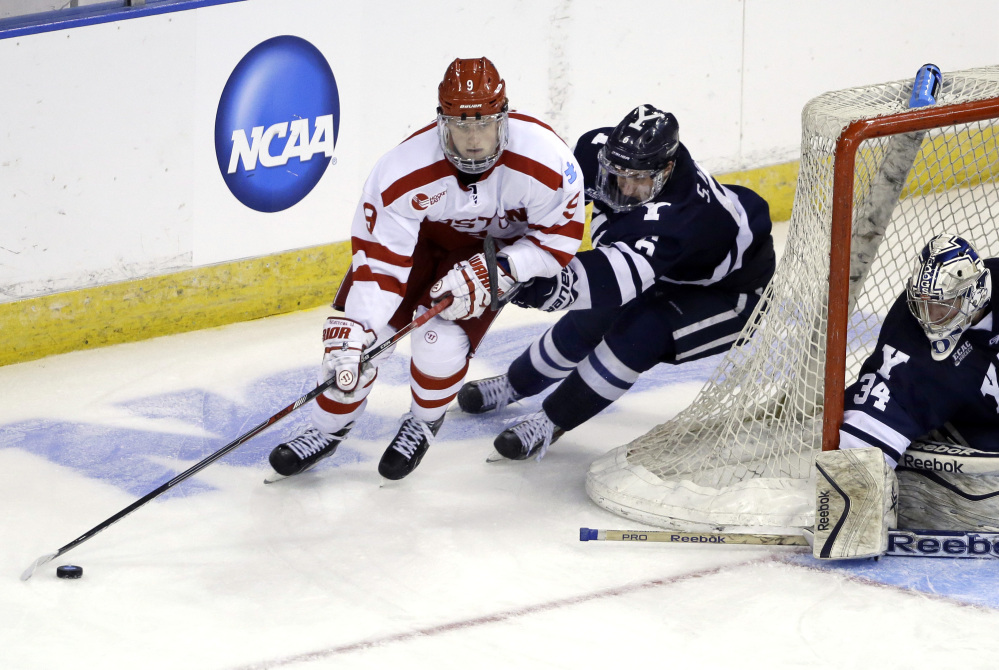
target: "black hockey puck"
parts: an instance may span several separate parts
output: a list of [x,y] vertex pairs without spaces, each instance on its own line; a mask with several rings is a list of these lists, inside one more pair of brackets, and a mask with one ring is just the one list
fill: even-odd
[[57,577],[65,579],[78,579],[82,577],[83,573],[82,567],[73,565],[64,565],[58,567],[56,571]]

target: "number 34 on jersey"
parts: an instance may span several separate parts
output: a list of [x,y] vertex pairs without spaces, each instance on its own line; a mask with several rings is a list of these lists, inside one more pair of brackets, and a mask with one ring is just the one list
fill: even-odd
[[869,399],[873,401],[873,406],[877,409],[882,411],[886,409],[891,397],[890,389],[884,381],[879,380],[879,376],[886,380],[890,380],[892,368],[909,360],[910,356],[886,344],[883,348],[883,362],[877,373],[869,373],[862,375],[859,381],[861,385],[858,393],[854,396],[853,400],[856,405],[864,405]]

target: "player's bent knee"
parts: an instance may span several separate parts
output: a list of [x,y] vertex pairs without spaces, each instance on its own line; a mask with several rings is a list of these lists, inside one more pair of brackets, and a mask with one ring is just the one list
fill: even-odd
[[412,346],[412,359],[421,372],[427,375],[438,378],[448,377],[463,369],[467,363],[467,359],[470,348],[468,336],[460,326],[455,323],[439,319],[435,319],[414,332],[411,340]]

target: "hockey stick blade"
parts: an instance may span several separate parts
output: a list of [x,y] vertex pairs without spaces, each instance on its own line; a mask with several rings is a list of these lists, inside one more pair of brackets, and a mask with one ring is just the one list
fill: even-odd
[[20,577],[21,581],[28,581],[37,569],[37,568],[55,559],[61,553],[55,553],[47,554],[40,557],[30,566],[24,571]]
[[[53,553],[45,555],[36,560],[21,576],[22,581],[27,581],[38,567],[69,551],[88,540],[176,485],[196,474],[250,439],[310,401],[335,384],[335,376],[318,385],[311,391],[246,432],[193,466],[126,507]],[[383,342],[362,356],[363,363],[375,357],[400,340],[413,330],[423,325],[453,303],[453,297],[447,294],[443,299]]]
[[[999,533],[989,532],[925,530],[889,530],[888,549],[884,555],[898,557],[999,559]],[[604,530],[580,528],[580,541],[602,540],[615,541],[680,543],[686,544],[800,546],[811,546],[810,529],[805,529],[802,535],[734,533],[634,530]]]

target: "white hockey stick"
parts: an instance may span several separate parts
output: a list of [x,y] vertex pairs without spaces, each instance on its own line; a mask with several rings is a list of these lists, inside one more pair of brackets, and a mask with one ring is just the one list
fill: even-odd
[[[965,531],[913,530],[889,530],[889,542],[886,556],[934,558],[972,558],[999,559],[999,533]],[[690,544],[810,546],[807,529],[800,535],[666,531],[660,530],[604,530],[580,528],[580,541],[602,540],[607,541],[659,542]]]

